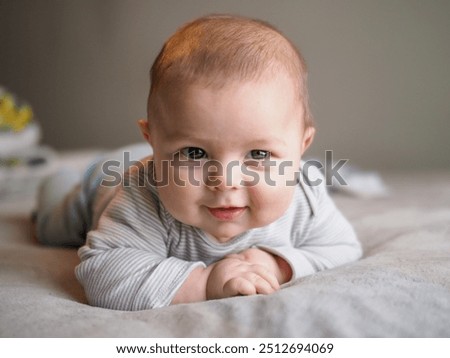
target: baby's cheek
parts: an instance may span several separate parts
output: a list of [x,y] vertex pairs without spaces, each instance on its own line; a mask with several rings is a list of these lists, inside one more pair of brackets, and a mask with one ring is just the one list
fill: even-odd
[[189,201],[189,197],[188,199],[189,194],[185,187],[171,183],[173,184],[167,186],[158,188],[160,199],[165,208],[173,215],[178,212],[182,212],[187,209],[185,207]]
[[247,188],[250,199],[253,218],[257,222],[258,226],[268,225],[283,215],[288,208],[292,200],[294,190],[290,187],[264,184]]
[[195,217],[195,209],[192,205],[192,201],[184,195],[184,191],[179,188],[172,187],[170,188],[166,188],[161,192],[160,190],[160,198],[163,205],[165,209],[169,212],[172,217],[181,222],[190,225],[195,225],[196,223],[192,222]]

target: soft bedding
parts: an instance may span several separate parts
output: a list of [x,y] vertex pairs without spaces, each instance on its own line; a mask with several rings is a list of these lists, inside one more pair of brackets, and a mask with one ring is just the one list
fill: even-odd
[[364,248],[364,256],[360,261],[304,278],[270,296],[238,297],[137,312],[112,311],[87,305],[82,288],[76,280],[73,270],[78,261],[76,249],[44,247],[35,242],[31,235],[30,214],[33,208],[33,198],[12,201],[2,200],[0,204],[0,337],[450,337],[450,171],[433,172],[381,173],[391,193],[383,198],[359,198],[336,194],[333,199],[353,224]]

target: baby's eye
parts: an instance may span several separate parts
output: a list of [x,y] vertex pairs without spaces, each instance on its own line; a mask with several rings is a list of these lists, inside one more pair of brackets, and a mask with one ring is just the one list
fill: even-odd
[[269,159],[271,153],[268,151],[258,149],[256,150],[251,150],[249,154],[250,158],[256,160],[260,160]]
[[180,152],[182,155],[188,159],[193,160],[198,160],[203,159],[206,157],[206,153],[203,149],[196,147],[188,147],[181,149]]

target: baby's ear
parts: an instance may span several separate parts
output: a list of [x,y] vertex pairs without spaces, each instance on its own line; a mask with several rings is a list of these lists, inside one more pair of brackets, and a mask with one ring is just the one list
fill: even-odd
[[145,139],[145,140],[151,144],[151,138],[150,133],[149,124],[148,120],[144,119],[141,119],[137,121],[141,132]]
[[305,131],[303,135],[302,146],[302,152],[301,150],[302,156],[304,153],[312,143],[315,135],[315,128],[312,126],[310,126],[306,128]]

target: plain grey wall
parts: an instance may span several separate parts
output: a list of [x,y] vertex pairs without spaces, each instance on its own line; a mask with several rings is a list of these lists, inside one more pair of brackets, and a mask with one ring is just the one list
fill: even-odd
[[166,38],[184,22],[208,13],[227,12],[261,18],[274,24],[299,46],[309,66],[312,107],[318,129],[316,140],[309,154],[323,159],[325,150],[333,149],[335,158],[347,158],[366,169],[399,168],[450,168],[450,1],[392,0],[377,1],[349,0],[310,1],[292,0],[233,0],[229,1],[195,0],[176,1],[160,0],[0,0],[0,83],[29,101],[35,109],[43,128],[44,142],[58,149],[93,147],[112,148],[141,140],[135,121],[145,115],[149,68]]

